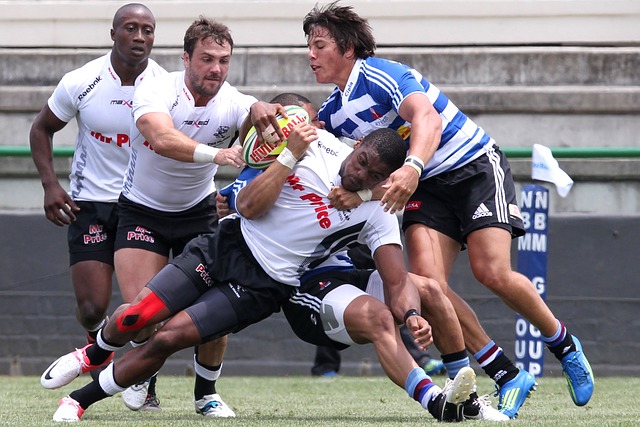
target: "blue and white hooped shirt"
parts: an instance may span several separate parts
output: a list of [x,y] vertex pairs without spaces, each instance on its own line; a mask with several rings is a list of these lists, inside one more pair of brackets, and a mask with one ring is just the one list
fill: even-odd
[[477,125],[461,111],[435,86],[428,81],[417,71],[401,63],[381,58],[371,57],[357,60],[343,92],[337,86],[320,108],[319,119],[325,122],[325,129],[337,136],[345,136],[356,140],[380,128],[390,128],[396,130],[410,144],[411,124],[400,117],[398,111],[405,98],[414,93],[425,93],[431,103],[439,114],[442,121],[442,137],[436,152],[426,165],[421,179],[423,179],[462,167],[486,152],[495,142],[482,128]]

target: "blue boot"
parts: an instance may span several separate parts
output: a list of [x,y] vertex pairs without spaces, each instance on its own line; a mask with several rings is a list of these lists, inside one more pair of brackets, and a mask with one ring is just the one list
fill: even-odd
[[576,406],[583,406],[588,403],[593,393],[594,387],[594,378],[592,370],[588,361],[582,350],[581,342],[575,336],[571,336],[576,346],[576,351],[568,354],[561,361],[565,377],[567,381],[569,391]]

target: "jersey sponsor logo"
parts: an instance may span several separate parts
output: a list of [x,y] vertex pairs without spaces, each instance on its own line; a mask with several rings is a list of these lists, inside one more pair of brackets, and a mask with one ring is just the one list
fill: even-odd
[[203,281],[207,286],[208,287],[212,287],[214,283],[208,272],[203,264],[200,263],[196,268],[195,270],[199,275]]
[[473,221],[474,220],[484,217],[488,217],[493,216],[492,212],[488,210],[484,203],[481,203],[476,210],[472,217]]
[[324,202],[322,197],[313,192],[306,192],[307,191],[300,183],[300,179],[294,174],[287,177],[286,181],[292,189],[305,192],[300,197],[301,200],[306,201],[312,206],[316,214],[316,218],[319,226],[324,229],[328,229],[331,225],[331,221],[329,217],[329,209],[333,208],[333,206]]
[[112,105],[122,105],[132,108],[132,101],[130,100],[117,99],[113,99],[110,103]]
[[[190,101],[192,100],[192,99],[190,94],[184,86],[182,89],[182,90],[185,97]],[[176,105],[178,101],[179,100],[176,100]]]
[[348,99],[351,94],[351,93],[353,90],[355,85],[355,81],[352,80],[348,82],[343,92],[343,97],[344,99]]
[[325,145],[319,140],[318,139],[317,143],[318,148],[323,151],[327,154],[331,156],[337,157],[338,155],[338,153],[333,149]]
[[195,126],[196,128],[200,128],[204,126],[207,126],[209,122],[209,120],[185,120],[181,123],[184,125],[189,126]]
[[[126,147],[130,146],[130,139],[127,134],[123,134],[117,133],[115,138],[115,142],[118,147],[126,146]],[[91,131],[91,136],[97,140],[104,143],[110,144],[114,139],[99,132]]]
[[108,67],[107,69],[113,80],[117,81],[117,77],[115,72],[113,71],[111,67]]
[[88,85],[85,89],[78,97],[78,101],[82,100],[85,97],[94,89],[96,85],[102,81],[102,77],[98,76],[93,82]]
[[107,240],[107,234],[103,232],[103,225],[98,224],[94,225],[90,225],[88,233],[83,236],[83,243],[86,245],[92,244],[96,244]]
[[405,207],[405,211],[416,211],[420,209],[421,205],[421,201],[411,201],[407,203]]
[[372,115],[371,123],[373,126],[380,127],[388,127],[389,122],[390,118],[386,115],[381,114],[378,112],[372,107],[371,108],[370,106],[369,111]]
[[150,231],[143,227],[137,226],[134,231],[127,232],[127,241],[141,241],[149,243],[155,243],[155,240]]

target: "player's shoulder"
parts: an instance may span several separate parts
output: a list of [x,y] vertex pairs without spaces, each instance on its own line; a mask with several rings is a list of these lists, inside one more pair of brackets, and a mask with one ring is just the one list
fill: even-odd
[[145,70],[145,74],[153,76],[157,76],[169,74],[169,73],[165,68],[160,65],[154,60],[150,57],[148,60],[147,66]]
[[373,57],[369,57],[362,61],[360,77],[366,86],[381,86],[385,87],[389,85],[389,79],[394,80],[399,80],[407,76],[408,72],[410,75],[414,70],[408,65],[396,61],[383,58]]
[[107,53],[86,63],[80,67],[68,72],[62,77],[61,82],[68,86],[79,85],[83,85],[88,80],[97,80],[101,78],[102,71],[105,69],[105,64],[108,60]]
[[334,135],[323,129],[317,129],[318,139],[312,143],[306,153],[312,154],[315,157],[334,160],[339,164],[354,150],[351,147],[344,143]]
[[362,68],[365,69],[393,70],[405,70],[409,68],[409,66],[400,62],[393,60],[384,58],[376,57],[368,57],[362,61]]
[[242,92],[234,86],[229,83],[225,81],[221,87],[216,97],[221,100],[227,102],[232,105],[241,107],[247,109],[254,103],[258,100],[254,96],[246,94]]
[[141,82],[136,90],[136,96],[149,93],[153,94],[166,93],[179,93],[184,83],[184,72],[180,71],[175,71],[173,72],[162,72],[147,74]]

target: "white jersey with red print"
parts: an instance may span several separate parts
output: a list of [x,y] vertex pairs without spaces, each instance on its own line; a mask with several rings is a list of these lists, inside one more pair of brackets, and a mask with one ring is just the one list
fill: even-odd
[[116,202],[122,189],[123,177],[129,160],[131,115],[132,101],[135,88],[147,77],[166,73],[166,71],[150,58],[147,67],[135,81],[135,86],[123,86],[110,61],[110,52],[64,75],[48,101],[49,108],[60,121],[69,122],[76,116],[78,131],[70,177],[70,194],[73,200],[104,202]]
[[365,202],[350,211],[340,211],[331,206],[327,197],[332,187],[340,185],[339,171],[342,161],[354,150],[324,130],[318,130],[319,139],[310,145],[305,156],[296,164],[286,182],[274,206],[262,217],[252,220],[242,219],[242,230],[244,238],[258,262],[273,279],[289,285],[299,286],[299,277],[306,272],[319,266],[333,254],[338,253],[357,241],[368,246],[373,254],[379,246],[389,244],[401,245],[399,226],[396,216],[384,212],[378,201]]
[[164,113],[170,116],[176,129],[197,142],[218,148],[229,148],[235,140],[239,129],[249,112],[251,105],[257,101],[254,97],[243,94],[225,81],[214,98],[210,100],[206,106],[199,107],[195,106],[193,97],[184,82],[185,72],[170,73],[147,81],[136,91],[133,110],[134,122],[132,131],[132,150],[123,188],[123,195],[132,201],[154,209],[166,212],[180,212],[191,208],[216,190],[213,178],[219,166],[212,163],[200,163],[182,162],[156,154],[148,143],[135,127],[135,122],[143,115],[149,113]]

